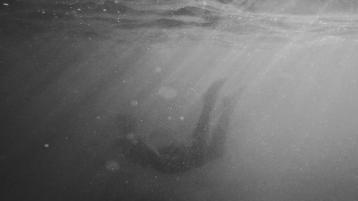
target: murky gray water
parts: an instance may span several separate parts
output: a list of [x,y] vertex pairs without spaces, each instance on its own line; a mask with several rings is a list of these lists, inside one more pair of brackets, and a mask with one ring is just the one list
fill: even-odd
[[[1,133],[0,148],[2,200],[118,200],[122,201],[159,200],[185,201],[250,200],[276,201],[281,200],[343,200],[352,201],[358,198],[358,105],[358,56],[358,16],[339,7],[338,12],[319,13],[321,6],[313,13],[294,15],[286,13],[251,12],[263,6],[275,7],[264,1],[241,11],[237,6],[240,2],[227,3],[196,1],[164,2],[123,1],[99,3],[28,3],[1,1],[0,14],[0,83]],[[115,143],[122,134],[120,117],[126,116],[136,121],[137,131],[131,134],[142,139],[153,148],[165,145],[174,140],[184,144],[189,144],[191,134],[200,115],[203,102],[202,96],[212,83],[223,78],[227,79],[214,110],[212,127],[218,122],[224,98],[241,91],[231,117],[224,157],[210,162],[201,167],[179,174],[164,174],[151,168],[135,165],[121,156]],[[339,3],[333,1],[325,7],[331,9]],[[348,6],[350,12],[356,8]]]

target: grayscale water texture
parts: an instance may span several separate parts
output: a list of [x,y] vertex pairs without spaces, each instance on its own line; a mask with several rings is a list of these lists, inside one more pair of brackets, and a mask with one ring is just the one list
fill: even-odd
[[[101,1],[0,0],[0,165],[1,201],[230,201],[356,201],[358,196],[358,2],[353,0],[134,0]],[[221,79],[226,79],[217,96],[217,101],[210,104],[210,121],[206,125],[210,136],[218,126],[226,136],[224,155],[183,172],[170,174],[159,171],[151,167],[134,163],[123,155],[118,140],[125,138],[135,143],[138,139],[154,152],[174,143],[189,147],[206,103],[205,94],[212,84]],[[229,113],[224,107],[228,96],[234,103]],[[222,114],[231,113],[222,120]]]

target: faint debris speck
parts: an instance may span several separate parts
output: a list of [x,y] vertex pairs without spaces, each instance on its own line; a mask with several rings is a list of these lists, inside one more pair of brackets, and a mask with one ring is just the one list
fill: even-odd
[[138,104],[139,104],[137,100],[132,100],[130,103],[131,106],[134,107],[138,106]]
[[176,97],[177,96],[177,92],[174,88],[168,87],[161,87],[158,91],[158,95],[166,99],[171,99]]
[[42,146],[45,148],[49,148],[51,146],[47,143]]
[[162,72],[162,68],[158,67],[156,68],[155,69],[155,73],[161,73]]
[[0,160],[4,160],[8,158],[6,155],[0,155]]
[[111,161],[107,161],[105,165],[106,170],[114,172],[114,171],[118,171],[120,168],[120,166],[118,162],[114,160],[109,160]]
[[138,142],[136,136],[132,133],[128,133],[130,134],[127,134],[126,138],[134,144],[136,144]]

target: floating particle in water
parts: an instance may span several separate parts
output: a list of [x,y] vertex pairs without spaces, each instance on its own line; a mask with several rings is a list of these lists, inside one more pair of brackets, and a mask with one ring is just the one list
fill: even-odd
[[8,158],[7,157],[6,155],[0,155],[0,160],[4,160]]
[[181,116],[178,118],[182,121],[185,119],[183,118],[185,117]]
[[106,10],[104,7],[103,12],[107,12],[107,8]]
[[46,10],[41,10],[41,12],[40,10],[41,14],[45,15],[46,14]]
[[9,5],[9,3],[4,3],[1,5],[8,7]]
[[134,144],[136,144],[138,142],[136,136],[132,133],[128,133],[130,134],[127,134],[126,138]]
[[167,118],[169,121],[172,120],[172,116],[168,116]]
[[99,120],[103,117],[100,116],[96,116],[96,119]]
[[49,148],[51,146],[47,143],[43,145],[45,149],[46,148]]
[[158,94],[162,97],[166,99],[171,99],[176,97],[177,95],[177,91],[174,89],[170,87],[162,87],[158,90]]
[[138,104],[139,104],[137,100],[132,100],[130,103],[130,105],[134,107],[138,106]]
[[155,73],[161,73],[162,72],[162,68],[158,67],[155,68]]
[[169,106],[168,109],[169,111],[173,111],[175,109],[171,106]]
[[120,166],[118,162],[114,160],[109,160],[111,161],[107,161],[105,165],[105,168],[109,171],[113,171],[111,172],[115,171],[118,171],[120,168]]

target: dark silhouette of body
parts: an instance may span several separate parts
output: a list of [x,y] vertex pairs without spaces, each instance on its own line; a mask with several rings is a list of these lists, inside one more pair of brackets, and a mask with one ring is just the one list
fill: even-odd
[[[235,101],[231,98],[224,99],[224,108],[219,118],[217,125],[213,130],[210,142],[208,144],[210,121],[211,115],[218,97],[218,93],[224,83],[224,80],[220,80],[213,83],[206,92],[203,97],[204,105],[200,116],[192,135],[193,139],[191,146],[177,145],[169,145],[166,147],[159,149],[157,153],[141,140],[137,140],[121,139],[118,145],[121,146],[122,153],[125,157],[128,160],[144,166],[152,168],[164,173],[175,173],[184,172],[203,165],[210,161],[218,158],[222,156],[224,152],[224,147],[231,114],[232,114]],[[133,121],[127,121],[123,128],[126,133],[132,132],[135,128]]]

